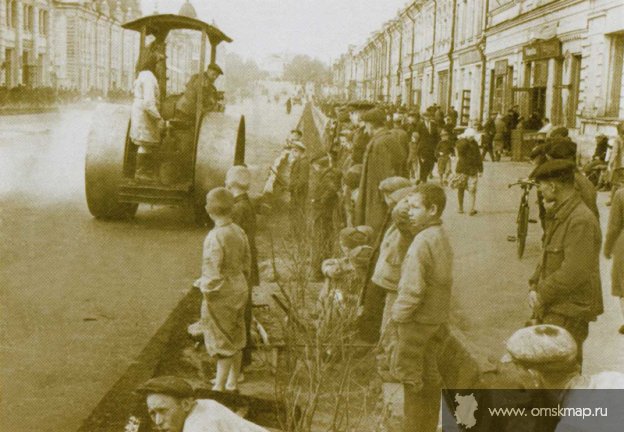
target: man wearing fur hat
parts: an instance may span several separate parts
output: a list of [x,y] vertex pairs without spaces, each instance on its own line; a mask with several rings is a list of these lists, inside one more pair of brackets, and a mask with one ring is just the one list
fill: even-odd
[[529,303],[536,319],[544,323],[561,326],[571,333],[578,345],[578,361],[582,364],[582,345],[588,334],[589,322],[594,321],[603,310],[599,263],[599,257],[601,246],[601,230],[597,219],[583,202],[574,185],[575,163],[565,160],[550,160],[537,167],[530,176],[538,182],[538,189],[542,194],[547,208],[546,221],[546,229],[543,245],[542,258],[530,280]]

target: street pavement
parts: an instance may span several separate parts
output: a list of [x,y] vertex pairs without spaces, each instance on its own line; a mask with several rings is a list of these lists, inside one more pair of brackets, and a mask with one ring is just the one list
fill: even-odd
[[[141,207],[134,221],[111,223],[97,221],[88,214],[84,198],[84,159],[86,135],[91,119],[90,109],[71,108],[59,113],[21,116],[0,117],[0,292],[0,431],[74,431],[134,359],[188,289],[200,270],[201,245],[206,230],[193,227],[191,216],[181,209]],[[502,353],[504,340],[530,316],[526,300],[527,280],[539,258],[540,225],[531,225],[524,259],[517,260],[514,244],[506,239],[515,233],[515,215],[521,191],[507,189],[507,184],[530,172],[529,164],[507,162],[487,163],[479,185],[477,216],[458,215],[454,191],[449,190],[448,205],[444,217],[455,251],[455,297],[458,312],[454,319],[479,355],[497,357]],[[301,107],[286,117],[282,106],[257,100],[227,108],[231,114],[247,114],[247,129],[257,137],[248,142],[247,160],[254,174],[254,191],[258,193],[270,162],[278,154],[286,132],[296,124]],[[585,373],[603,370],[624,370],[624,337],[616,333],[622,321],[615,299],[609,295],[609,262],[602,262],[606,312],[591,328],[585,352]],[[600,197],[603,227],[608,219],[604,192]]]
[[[84,196],[84,156],[92,109],[72,107],[58,113],[0,117],[0,353],[0,431],[75,431],[105,393],[134,360],[199,274],[204,229],[194,227],[191,214],[176,208],[141,206],[134,221],[113,223],[97,221],[88,212]],[[247,129],[255,138],[248,141],[248,160],[254,161],[255,189],[259,189],[269,161],[280,151],[280,144],[299,116],[302,108],[297,106],[290,116],[286,116],[282,105],[248,102],[227,108],[234,114],[247,114]]]

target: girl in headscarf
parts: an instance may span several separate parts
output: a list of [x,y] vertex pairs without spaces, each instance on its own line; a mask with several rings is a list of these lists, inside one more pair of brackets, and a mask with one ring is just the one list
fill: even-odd
[[137,154],[137,166],[135,177],[142,180],[153,180],[155,169],[153,155],[153,151],[160,143],[160,132],[163,120],[159,111],[160,101],[160,93],[158,81],[155,75],[156,67],[163,57],[150,50],[140,62],[137,77],[134,83],[134,99],[131,114],[130,138],[135,145],[139,146]]

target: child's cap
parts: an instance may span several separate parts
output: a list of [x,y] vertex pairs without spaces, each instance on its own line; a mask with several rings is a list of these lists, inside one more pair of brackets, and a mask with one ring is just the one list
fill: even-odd
[[391,194],[399,189],[407,187],[413,185],[409,179],[402,177],[396,176],[394,177],[390,177],[385,179],[380,182],[379,186],[379,190],[383,193],[387,194]]
[[367,267],[373,254],[373,248],[368,245],[362,245],[354,248],[349,251],[348,258],[351,264],[355,267]]
[[226,175],[225,185],[232,185],[238,187],[242,189],[248,189],[250,185],[251,181],[251,174],[248,168],[240,165],[231,167],[227,172]]
[[361,227],[346,227],[341,230],[339,235],[340,243],[349,249],[352,249],[359,246],[369,244],[369,235],[368,231],[359,229]]
[[230,212],[233,207],[234,203],[234,198],[231,192],[229,192],[226,188],[222,187],[218,187],[209,191],[206,197],[206,209],[208,213],[219,214],[224,214]]
[[415,191],[416,189],[417,188],[413,185],[409,185],[411,186],[401,188],[395,191],[390,194],[390,201],[391,201],[395,204],[397,204],[411,193]]

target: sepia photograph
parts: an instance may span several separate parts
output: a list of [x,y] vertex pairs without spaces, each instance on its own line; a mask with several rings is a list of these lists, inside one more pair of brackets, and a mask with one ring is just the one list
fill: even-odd
[[624,0],[0,0],[0,432],[623,432],[624,426]]

